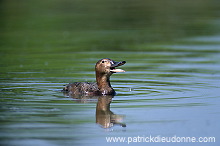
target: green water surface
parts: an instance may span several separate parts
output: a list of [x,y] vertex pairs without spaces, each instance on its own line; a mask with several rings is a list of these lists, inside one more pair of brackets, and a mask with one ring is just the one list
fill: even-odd
[[[31,146],[86,145],[129,145],[125,143],[106,143],[106,137],[111,136],[115,137],[160,136],[170,137],[174,136],[203,137],[215,137],[216,142],[198,143],[150,143],[155,145],[219,145],[220,117],[219,109],[220,65],[220,2],[216,0],[186,0],[182,1],[166,0],[83,0],[46,0],[42,1],[28,0],[0,0],[0,144],[6,146]],[[127,61],[126,65],[119,67],[127,72],[112,75],[111,83],[118,94],[113,97],[100,97],[77,99],[64,95],[61,90],[66,83],[79,81],[86,82],[95,82],[94,64],[101,58],[110,58],[116,61]],[[145,145],[149,143],[140,142],[133,144]]]

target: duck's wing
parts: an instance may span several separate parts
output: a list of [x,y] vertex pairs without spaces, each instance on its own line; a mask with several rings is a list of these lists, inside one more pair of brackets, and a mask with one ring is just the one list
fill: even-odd
[[93,93],[97,93],[99,90],[97,84],[98,83],[82,82],[73,82],[75,83],[70,83],[63,88],[63,92],[69,92],[70,94],[79,95],[84,95],[88,94],[88,95]]

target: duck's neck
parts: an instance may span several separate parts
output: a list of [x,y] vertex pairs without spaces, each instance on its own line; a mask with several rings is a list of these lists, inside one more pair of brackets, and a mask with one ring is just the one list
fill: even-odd
[[113,88],[111,87],[110,80],[110,75],[102,74],[96,72],[96,81],[99,89],[102,93],[103,94],[114,94],[115,92]]

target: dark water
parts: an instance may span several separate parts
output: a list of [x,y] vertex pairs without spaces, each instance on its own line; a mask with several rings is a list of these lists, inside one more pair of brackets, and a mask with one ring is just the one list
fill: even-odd
[[[220,67],[220,34],[219,1],[208,1],[202,0],[188,1],[165,1],[159,0],[153,1],[133,0],[105,1],[98,0],[92,1],[49,0],[41,2],[31,0],[11,1],[2,0],[0,4],[0,48],[0,104],[0,145],[7,145],[25,146],[36,145],[54,146],[63,145],[129,145],[125,143],[106,143],[106,137],[111,136],[115,137],[160,136],[170,137],[174,136],[199,137],[215,137],[216,143],[150,143],[156,145],[187,145],[219,145],[220,117],[219,107]],[[111,78],[112,85],[118,94],[113,97],[95,97],[91,99],[76,99],[65,96],[61,91],[64,84],[75,81],[86,81],[91,82],[95,81],[94,66],[98,60],[107,57],[118,61],[127,60],[126,64],[122,68],[127,72],[114,74]],[[139,142],[133,144],[147,145],[148,143]]]

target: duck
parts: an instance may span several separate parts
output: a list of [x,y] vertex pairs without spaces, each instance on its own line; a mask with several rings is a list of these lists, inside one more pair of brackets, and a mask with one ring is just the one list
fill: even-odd
[[110,78],[112,74],[121,72],[125,72],[124,70],[115,68],[123,65],[127,62],[126,61],[122,61],[118,62],[114,61],[111,59],[107,58],[103,58],[98,61],[95,66],[96,82],[77,82],[66,84],[62,91],[66,93],[68,93],[68,95],[72,95],[93,96],[114,95],[116,95],[116,93],[114,89],[112,87],[110,82]]

